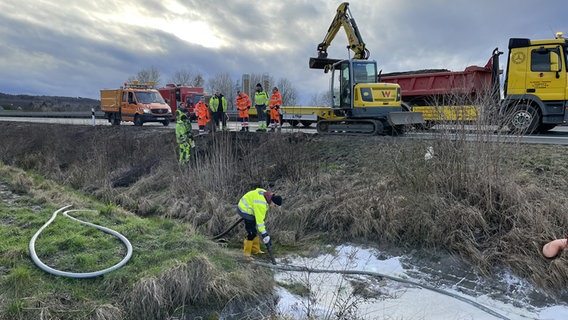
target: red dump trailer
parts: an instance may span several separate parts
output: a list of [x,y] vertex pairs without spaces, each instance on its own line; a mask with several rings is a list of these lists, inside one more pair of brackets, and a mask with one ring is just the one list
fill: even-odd
[[395,83],[400,85],[403,103],[411,110],[423,113],[423,117],[427,124],[443,121],[477,121],[480,115],[480,109],[481,101],[489,98],[492,102],[499,103],[499,55],[502,53],[495,49],[492,56],[485,66],[469,66],[463,71],[451,71],[443,69],[434,69],[384,74],[380,76],[379,82]]

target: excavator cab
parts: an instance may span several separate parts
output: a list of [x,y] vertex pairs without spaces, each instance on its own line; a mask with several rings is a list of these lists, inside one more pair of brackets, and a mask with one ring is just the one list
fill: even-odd
[[347,110],[352,108],[353,95],[355,85],[362,83],[375,83],[377,76],[377,66],[375,61],[369,60],[343,60],[333,65],[332,70],[332,89],[333,95],[332,108]]
[[347,111],[352,115],[356,107],[370,108],[383,106],[400,107],[400,87],[396,84],[387,84],[377,83],[377,65],[375,61],[371,60],[361,60],[352,59],[340,61],[332,66],[332,79],[331,83],[333,100],[332,103],[332,108]]
[[332,89],[332,109],[350,109],[351,107],[352,95],[351,70],[349,61],[345,60],[333,65],[332,72],[332,81],[331,85]]

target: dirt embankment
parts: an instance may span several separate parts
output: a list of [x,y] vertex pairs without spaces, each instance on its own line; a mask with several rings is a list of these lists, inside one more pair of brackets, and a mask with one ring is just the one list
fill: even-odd
[[[554,299],[565,297],[568,283],[568,258],[564,255],[552,261],[543,259],[540,253],[541,244],[565,234],[568,221],[564,190],[566,183],[566,151],[557,148],[499,144],[478,144],[440,139],[436,141],[420,141],[388,137],[348,137],[289,134],[226,133],[199,137],[189,165],[180,166],[177,162],[177,148],[173,131],[159,127],[107,126],[94,127],[0,122],[0,160],[7,164],[39,172],[43,175],[89,194],[105,202],[114,203],[141,216],[164,215],[189,223],[208,235],[218,234],[235,220],[234,205],[243,193],[255,187],[266,187],[284,195],[284,205],[269,217],[267,224],[275,241],[296,246],[308,244],[314,240],[338,242],[353,241],[375,244],[389,244],[405,249],[429,248],[447,252],[460,257],[488,276],[497,268],[506,267],[546,291]],[[432,144],[436,155],[430,161],[424,161],[424,152]],[[242,235],[235,231],[228,236],[237,242]]]

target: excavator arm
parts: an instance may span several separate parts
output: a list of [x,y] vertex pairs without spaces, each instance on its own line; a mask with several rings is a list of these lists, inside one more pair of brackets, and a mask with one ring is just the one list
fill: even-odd
[[345,30],[349,43],[350,44],[346,47],[354,52],[354,59],[369,59],[369,52],[366,48],[356,23],[351,14],[348,2],[344,2],[338,7],[337,12],[331,24],[323,41],[317,46],[318,58],[310,58],[309,65],[311,69],[323,69],[327,72],[332,64],[341,60],[338,59],[328,59],[327,49],[331,44],[341,27]]

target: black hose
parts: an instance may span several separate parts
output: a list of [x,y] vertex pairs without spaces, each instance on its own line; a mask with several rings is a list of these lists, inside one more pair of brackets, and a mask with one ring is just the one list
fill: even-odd
[[255,264],[269,268],[285,271],[290,271],[314,273],[335,273],[349,275],[363,275],[386,278],[390,280],[412,285],[441,294],[445,295],[469,304],[483,311],[500,319],[506,320],[510,320],[510,319],[487,307],[477,302],[462,296],[438,288],[413,281],[388,275],[375,272],[355,270],[341,270],[319,269],[283,264],[276,265],[268,264],[258,261],[254,261]]
[[212,240],[218,240],[227,234],[234,228],[242,221],[245,220],[241,217],[232,225],[225,231],[220,234],[215,236],[210,239]]

